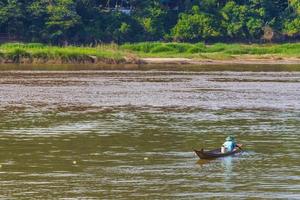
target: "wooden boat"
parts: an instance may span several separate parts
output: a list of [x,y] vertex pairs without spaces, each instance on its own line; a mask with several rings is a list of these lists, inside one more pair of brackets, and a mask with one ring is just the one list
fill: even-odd
[[[220,157],[223,157],[236,154],[236,153],[241,152],[241,148],[238,148],[238,147],[236,148],[232,151],[231,152],[221,153],[221,148],[216,149],[209,151],[205,151],[204,149],[198,150],[194,150],[194,151],[198,156],[201,159],[212,159]],[[243,145],[239,145],[239,147],[240,147]]]

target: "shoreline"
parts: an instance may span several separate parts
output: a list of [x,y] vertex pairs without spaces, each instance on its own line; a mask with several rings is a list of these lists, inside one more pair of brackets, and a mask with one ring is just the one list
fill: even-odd
[[237,71],[244,72],[242,71],[261,72],[300,72],[300,59],[283,59],[279,60],[271,59],[252,59],[218,60],[200,60],[184,58],[143,58],[134,62],[107,63],[103,62],[92,63],[68,62],[61,63],[53,62],[49,62],[37,63],[39,62],[30,63],[26,62],[22,63],[0,63],[0,71],[65,71],[88,71],[115,70],[126,71],[130,70],[145,71],[189,71],[198,72],[221,71]]
[[140,58],[141,62],[144,64],[152,65],[153,64],[165,64],[186,65],[300,65],[300,59],[298,58],[245,58],[238,58],[225,60],[201,59],[178,58],[177,58]]
[[160,65],[160,66],[164,65],[168,66],[177,65],[201,66],[208,65],[300,65],[300,58],[277,57],[267,58],[261,58],[257,57],[253,58],[245,58],[236,56],[238,57],[230,59],[205,59],[191,58],[169,57],[148,57],[131,59],[124,58],[124,60],[120,61],[113,62],[112,60],[107,61],[105,60],[98,60],[82,62],[70,61],[61,62],[56,60],[50,60],[52,59],[42,61],[38,59],[34,60],[23,59],[18,62],[8,61],[0,62],[0,67],[3,66],[99,66],[97,67],[122,66],[124,67],[129,66]]

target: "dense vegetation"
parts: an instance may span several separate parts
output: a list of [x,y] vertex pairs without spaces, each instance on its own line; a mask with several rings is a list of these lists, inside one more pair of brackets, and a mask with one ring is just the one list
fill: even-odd
[[115,43],[150,41],[180,41],[197,42],[201,41],[210,42],[242,41],[247,42],[251,41],[257,42],[263,39],[276,40],[297,39],[300,32],[300,0],[228,0],[224,1],[218,0],[0,0],[0,33],[3,38],[7,37],[28,42],[39,42],[57,44],[95,44],[103,42],[117,42]]

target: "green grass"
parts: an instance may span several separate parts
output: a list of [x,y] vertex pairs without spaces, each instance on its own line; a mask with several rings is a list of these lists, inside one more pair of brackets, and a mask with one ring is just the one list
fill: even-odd
[[0,59],[16,63],[27,62],[48,62],[48,61],[60,63],[87,63],[98,62],[117,63],[125,61],[125,56],[124,52],[119,50],[115,45],[103,45],[95,47],[87,47],[69,46],[65,47],[51,46],[46,45],[37,43],[30,43],[26,44],[20,43],[8,43],[0,46]]
[[272,44],[250,44],[252,45],[244,44],[231,44],[217,43],[210,45],[205,45],[202,43],[191,44],[187,43],[172,43],[150,42],[142,42],[144,43],[128,44],[121,45],[121,49],[130,51],[144,57],[184,57],[195,58],[212,57],[229,58],[232,56],[250,55],[258,57],[262,55],[274,55],[290,57],[300,57],[300,43]]
[[66,63],[70,64],[91,63],[102,63],[115,64],[125,62],[127,58],[131,58],[131,62],[133,62],[139,58],[148,57],[166,57],[170,58],[175,57],[182,58],[205,59],[221,60],[226,59],[232,59],[235,57],[241,57],[241,58],[249,56],[255,58],[267,58],[276,57],[280,58],[287,57],[293,57],[300,58],[300,43],[270,44],[231,44],[217,43],[210,45],[206,45],[203,43],[197,43],[193,44],[189,43],[174,43],[152,42],[141,42],[143,43],[125,44],[119,46],[115,44],[105,44],[94,47],[80,46],[69,46],[63,47],[53,46],[37,43],[8,43],[0,45],[0,62],[9,63],[53,63],[57,64]]

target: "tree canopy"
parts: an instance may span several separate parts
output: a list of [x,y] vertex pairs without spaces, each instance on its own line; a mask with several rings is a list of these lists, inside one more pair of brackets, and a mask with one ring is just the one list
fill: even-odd
[[40,42],[58,44],[70,43],[75,44],[94,44],[104,42],[114,42],[118,43],[148,41],[184,41],[188,42],[209,41],[258,41],[264,36],[264,27],[269,27],[283,37],[296,38],[300,36],[300,0],[229,0],[225,1],[217,0],[25,0],[1,0],[0,5],[0,34],[7,34],[28,42]]

